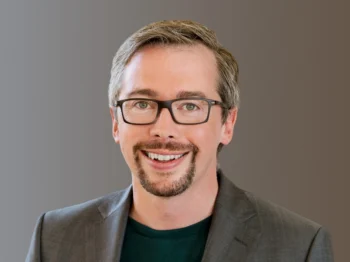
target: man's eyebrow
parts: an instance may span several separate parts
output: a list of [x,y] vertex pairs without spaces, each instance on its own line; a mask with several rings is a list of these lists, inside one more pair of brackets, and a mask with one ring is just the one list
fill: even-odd
[[155,91],[151,89],[138,89],[128,93],[126,97],[128,98],[133,96],[140,95],[145,96],[152,97],[154,98],[158,96],[158,93]]
[[[146,88],[144,89],[139,89],[129,92],[126,96],[126,98],[134,97],[138,95],[152,97],[150,98],[154,98],[158,97],[158,92],[155,91],[151,89]],[[203,92],[199,91],[180,91],[176,96],[176,98],[180,98],[199,97],[206,98],[206,96]]]
[[203,92],[199,91],[180,91],[177,95],[177,96],[175,97],[180,98],[197,97],[206,98],[206,96]]

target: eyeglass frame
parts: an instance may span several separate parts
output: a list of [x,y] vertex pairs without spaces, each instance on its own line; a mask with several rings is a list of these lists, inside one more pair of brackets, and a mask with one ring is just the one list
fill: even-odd
[[[169,111],[171,115],[173,121],[178,124],[185,125],[196,125],[206,123],[209,119],[210,114],[212,105],[213,106],[218,105],[224,110],[228,110],[229,108],[225,106],[223,102],[211,99],[198,97],[189,97],[185,98],[179,98],[171,100],[160,100],[145,98],[131,98],[115,101],[112,102],[112,105],[116,110],[119,106],[121,109],[121,111],[124,122],[133,125],[147,125],[154,124],[158,119],[163,108],[167,108]],[[172,104],[177,101],[181,101],[182,100],[200,100],[208,102],[209,108],[208,106],[208,111],[206,119],[204,121],[197,123],[182,123],[177,121],[174,115],[172,108]],[[156,102],[158,107],[157,109],[157,113],[154,120],[152,122],[146,123],[133,123],[126,120],[124,116],[123,107],[122,108],[123,103],[131,100],[136,100],[149,101]]]

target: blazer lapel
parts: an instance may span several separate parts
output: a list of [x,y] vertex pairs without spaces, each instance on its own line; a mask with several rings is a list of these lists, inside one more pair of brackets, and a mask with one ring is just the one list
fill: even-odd
[[108,262],[115,262],[120,260],[120,258],[125,231],[132,199],[132,190],[130,186],[125,190],[112,195],[106,200],[98,206],[98,209],[104,220],[102,220],[87,229],[87,241],[85,247],[86,261],[97,262],[95,261]]
[[[219,190],[214,209],[211,226],[209,232],[205,250],[203,255],[202,262],[223,262],[228,261],[232,262],[245,261],[249,252],[260,233],[261,229],[257,213],[253,204],[249,199],[244,191],[238,188],[218,170],[218,176]],[[113,194],[101,203],[98,207],[99,212],[102,218],[86,228],[85,261],[92,262],[112,262],[119,261],[122,249],[123,240],[132,201],[132,187],[130,186],[125,190]]]
[[210,229],[202,262],[210,262],[219,261],[221,262],[228,261],[232,262],[245,261],[248,254],[253,244],[255,239],[259,236],[261,229],[255,208],[248,198],[245,192],[237,187],[222,174],[219,169],[218,174],[219,190],[215,205]]

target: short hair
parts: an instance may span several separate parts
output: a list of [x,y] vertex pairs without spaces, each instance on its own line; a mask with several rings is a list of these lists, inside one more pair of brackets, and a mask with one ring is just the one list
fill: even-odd
[[[114,99],[119,97],[123,73],[128,63],[136,52],[146,46],[159,45],[163,46],[190,45],[194,45],[199,43],[204,45],[214,53],[216,59],[219,78],[217,87],[217,91],[222,101],[226,107],[230,109],[239,107],[240,98],[239,94],[238,79],[239,71],[237,62],[230,52],[225,49],[219,42],[214,31],[199,23],[187,20],[165,20],[152,23],[140,29],[130,36],[119,48],[113,59],[111,70],[111,74],[108,93],[109,99],[109,105],[111,106]],[[228,110],[222,110],[222,122],[224,123],[228,115]],[[223,146],[220,144],[219,152]]]

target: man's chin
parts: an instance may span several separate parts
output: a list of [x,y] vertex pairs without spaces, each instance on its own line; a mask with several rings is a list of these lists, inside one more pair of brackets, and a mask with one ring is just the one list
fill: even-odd
[[182,193],[188,189],[192,184],[195,173],[195,167],[194,163],[190,162],[186,167],[164,171],[165,170],[157,170],[152,168],[144,167],[139,169],[138,176],[140,183],[145,190],[150,193],[157,196],[164,197],[170,197],[178,195]]
[[144,189],[151,194],[156,196],[163,197],[171,197],[179,195],[188,189],[192,183],[192,179],[189,179],[185,177],[183,177],[178,180],[171,181],[153,182],[150,180],[140,178],[140,182]]

